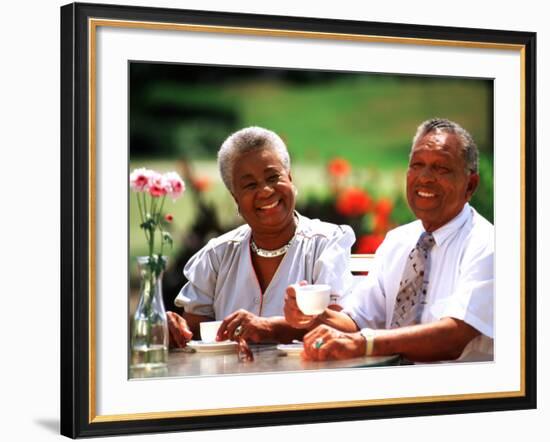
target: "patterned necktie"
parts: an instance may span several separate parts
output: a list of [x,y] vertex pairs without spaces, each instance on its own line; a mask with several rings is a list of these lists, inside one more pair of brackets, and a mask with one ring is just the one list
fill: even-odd
[[427,232],[423,232],[420,237],[415,247],[409,254],[403,275],[401,280],[392,318],[391,328],[396,328],[419,323],[427,291],[429,267],[429,253],[435,242],[432,234]]

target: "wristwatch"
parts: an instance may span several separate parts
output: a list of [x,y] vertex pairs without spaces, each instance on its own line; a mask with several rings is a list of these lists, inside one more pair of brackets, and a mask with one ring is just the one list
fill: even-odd
[[374,341],[376,334],[376,330],[368,328],[364,328],[360,330],[360,334],[366,339],[366,356],[371,356],[373,352],[374,346]]

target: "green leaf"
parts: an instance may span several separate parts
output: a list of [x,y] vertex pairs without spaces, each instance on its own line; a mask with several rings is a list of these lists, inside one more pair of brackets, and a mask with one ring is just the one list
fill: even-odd
[[169,232],[163,231],[162,234],[162,238],[163,244],[169,244],[171,247],[173,244],[173,239],[170,233]]
[[151,230],[151,231],[155,229],[157,224],[156,223],[154,219],[148,216],[146,220],[142,223],[140,225],[141,228],[144,229]]

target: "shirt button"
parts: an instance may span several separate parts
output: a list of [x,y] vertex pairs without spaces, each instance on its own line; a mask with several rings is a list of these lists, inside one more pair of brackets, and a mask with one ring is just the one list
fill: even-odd
[[258,305],[259,303],[260,305],[260,299],[259,298],[255,298],[254,301],[254,303]]

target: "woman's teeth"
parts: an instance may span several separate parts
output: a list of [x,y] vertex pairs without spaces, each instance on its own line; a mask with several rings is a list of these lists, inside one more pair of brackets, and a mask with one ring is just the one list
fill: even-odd
[[275,207],[279,202],[280,201],[276,201],[271,204],[260,207],[261,210],[265,210]]

